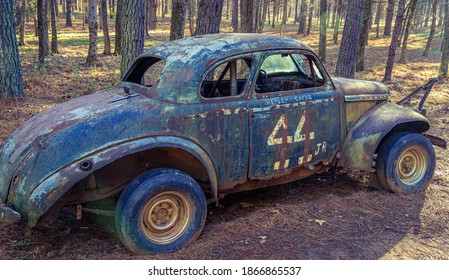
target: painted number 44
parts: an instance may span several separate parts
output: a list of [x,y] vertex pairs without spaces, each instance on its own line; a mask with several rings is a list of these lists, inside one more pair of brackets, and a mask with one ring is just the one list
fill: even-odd
[[[300,119],[293,136],[287,135],[288,127],[287,123],[288,119],[287,115],[282,115],[279,119],[276,125],[271,133],[268,138],[267,143],[270,146],[286,144],[297,143],[307,140],[306,139],[310,140],[315,139],[315,132],[310,132],[306,137],[306,133],[302,133],[305,122],[305,114],[303,114]],[[306,156],[299,156],[297,163],[299,165],[312,161],[313,153],[316,157],[320,152],[326,152],[326,142],[322,142],[317,144],[317,148],[315,152]],[[286,159],[282,162],[278,161],[274,162],[274,170],[279,170],[282,166],[283,170],[289,168],[290,160]],[[281,129],[281,137],[277,137]]]
[[[302,132],[305,122],[305,114],[302,115],[295,131],[294,136],[276,137],[281,127],[283,131],[286,132],[288,127],[287,124],[287,115],[283,114],[280,118],[277,123],[270,135],[266,143],[270,146],[275,145],[288,144],[300,142],[304,141],[306,139],[306,135]],[[315,133],[310,131],[308,139],[311,140],[315,138]]]

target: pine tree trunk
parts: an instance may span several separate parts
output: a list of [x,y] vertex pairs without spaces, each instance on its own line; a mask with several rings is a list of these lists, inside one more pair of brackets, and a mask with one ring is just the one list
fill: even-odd
[[261,15],[258,29],[258,33],[263,33],[265,22],[266,21],[269,2],[268,0],[263,0],[263,4],[262,15]]
[[104,50],[103,54],[106,55],[111,55],[111,46],[109,33],[107,7],[107,0],[101,0],[101,19],[103,23],[103,30],[104,46]]
[[219,33],[219,30],[221,22],[223,5],[223,0],[200,0],[198,4],[198,13],[196,25],[196,35]]
[[39,50],[39,63],[44,64],[45,57],[49,55],[49,42],[48,33],[47,10],[47,0],[37,0],[37,4],[38,8],[37,11],[38,17],[37,21],[38,25]]
[[233,32],[237,32],[238,30],[238,0],[233,0],[232,17],[232,22]]
[[320,59],[323,63],[326,63],[326,38],[327,26],[326,22],[327,14],[326,16],[327,10],[327,0],[320,0],[320,21],[319,28],[320,32],[319,39],[319,46],[318,55]]
[[391,32],[393,16],[394,14],[395,0],[388,0],[387,12],[385,22],[384,32],[384,36],[391,36]]
[[399,60],[400,63],[405,63],[406,61],[406,56],[407,52],[408,42],[409,33],[412,21],[414,17],[416,8],[417,6],[417,0],[411,0],[410,5],[409,15],[407,19],[405,29],[403,33],[403,38],[402,45],[401,56]]
[[254,14],[253,23],[253,27],[252,32],[257,32],[259,24],[259,20],[260,14],[259,4],[260,0],[253,0],[253,8]]
[[449,17],[445,17],[445,28],[446,32],[445,32],[442,45],[443,45],[443,53],[441,58],[441,62],[439,70],[439,76],[442,78],[447,78],[448,76],[449,53]]
[[195,25],[196,19],[195,21],[196,7],[196,0],[191,0],[193,1],[188,1],[188,11],[189,25],[190,35],[193,36],[195,35]]
[[339,76],[349,78],[354,78],[355,74],[356,59],[356,55],[360,34],[361,33],[363,16],[365,5],[365,0],[349,0],[348,8],[345,21],[342,38],[336,68],[336,75]]
[[332,18],[331,27],[334,28],[337,14],[337,10],[338,6],[337,0],[334,0],[333,7]]
[[116,16],[115,25],[115,47],[114,51],[115,55],[117,55],[121,54],[121,50],[122,26],[122,8],[123,0],[117,0]]
[[392,72],[394,63],[395,53],[396,55],[396,50],[400,43],[400,37],[402,29],[404,18],[404,14],[405,10],[404,9],[406,0],[399,0],[398,9],[395,22],[395,26],[394,26],[392,38],[389,49],[388,54],[385,73],[383,80],[383,82],[391,81]]
[[251,33],[253,29],[253,21],[252,23],[253,17],[253,0],[240,0],[240,32],[249,33]]
[[299,16],[298,22],[299,20],[298,34],[306,34],[306,30],[307,14],[307,4],[306,0],[301,0]]
[[122,77],[130,66],[136,57],[143,52],[144,44],[144,35],[145,13],[145,0],[123,0],[122,23],[123,23],[122,30],[123,30],[122,37],[122,53],[121,66],[120,71]]
[[284,35],[285,33],[286,24],[287,20],[287,0],[284,0],[283,5],[282,21],[281,24],[281,32],[280,30],[281,35]]
[[50,4],[51,24],[52,37],[51,42],[51,52],[52,54],[56,54],[59,53],[58,48],[57,29],[56,18],[57,0],[50,0]]
[[336,21],[334,26],[334,30],[333,39],[334,44],[338,44],[338,39],[340,23],[341,19],[342,5],[342,0],[338,0],[338,7],[336,13]]
[[[151,30],[155,30],[157,27],[157,17],[158,1],[156,0],[149,0],[150,9],[149,22],[149,29]],[[120,0],[122,1],[124,0]]]
[[188,0],[172,0],[172,10],[170,32],[170,40],[174,40],[183,38],[184,37],[184,33],[186,21],[187,12],[188,8]]
[[2,1],[0,8],[0,49],[1,47],[0,56],[0,95],[2,99],[17,99],[23,96],[23,78],[21,73],[21,69],[18,46],[16,35],[16,29],[14,15],[14,0],[9,0],[7,1]]
[[89,32],[89,46],[88,53],[86,61],[86,64],[91,65],[99,65],[98,52],[98,35],[97,6],[97,1],[95,0],[89,0],[88,5],[88,10]]
[[431,45],[435,32],[436,26],[437,12],[437,8],[438,0],[433,0],[432,9],[432,15],[431,28],[427,42],[423,55],[425,57],[427,57],[428,56]]
[[380,1],[377,5],[376,18],[375,17],[376,31],[376,38],[380,38],[379,34],[380,26],[380,21],[383,7],[383,3],[381,2]]
[[71,27],[73,26],[72,21],[72,0],[66,0],[66,27]]
[[21,46],[22,46],[26,45],[25,38],[25,33],[26,15],[26,5],[27,1],[25,0],[21,0],[21,4],[19,14],[20,12],[19,18],[20,16],[19,35],[19,41],[18,45]]
[[365,7],[363,13],[362,24],[362,28],[360,34],[356,58],[357,56],[356,63],[356,71],[364,71],[365,69],[365,64],[364,66],[365,58],[365,48],[367,44],[369,33],[369,25],[370,17],[372,10],[373,0],[365,0]]
[[314,6],[315,6],[314,0],[310,0],[309,7],[309,12],[308,23],[306,35],[310,35],[312,24],[314,10]]

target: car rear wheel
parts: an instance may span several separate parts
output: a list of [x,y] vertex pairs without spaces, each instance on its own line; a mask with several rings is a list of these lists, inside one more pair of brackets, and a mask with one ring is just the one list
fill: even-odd
[[121,195],[117,204],[116,215],[116,229],[121,240],[129,250],[137,254],[153,254],[169,252],[178,250],[196,240],[200,234],[205,223],[207,207],[205,196],[202,190],[195,180],[186,174],[177,170],[164,168],[150,171],[134,179]]
[[435,153],[432,145],[429,140],[420,134],[414,133],[402,132],[391,136],[381,147],[378,154],[376,167],[377,177],[380,184],[386,189],[396,193],[413,193],[424,190],[429,185],[435,170],[436,162]]

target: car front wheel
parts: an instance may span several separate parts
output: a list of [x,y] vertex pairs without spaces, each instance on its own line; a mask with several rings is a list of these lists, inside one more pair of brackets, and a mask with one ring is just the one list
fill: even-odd
[[377,177],[379,182],[385,189],[390,190],[396,193],[413,193],[424,190],[430,183],[434,173],[436,164],[435,152],[432,145],[429,140],[422,135],[415,133],[401,132],[390,137],[381,147],[378,153],[376,167]]
[[132,181],[128,187],[122,193],[117,204],[116,215],[116,229],[121,240],[129,250],[137,254],[153,254],[169,252],[178,250],[196,240],[200,234],[204,225],[206,217],[206,201],[203,191],[194,179],[182,172],[172,169],[156,169],[141,175]]

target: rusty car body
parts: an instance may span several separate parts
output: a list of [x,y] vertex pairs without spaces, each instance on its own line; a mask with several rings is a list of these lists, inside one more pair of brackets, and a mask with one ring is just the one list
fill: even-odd
[[10,223],[24,218],[30,226],[52,223],[64,205],[81,205],[85,202],[119,196],[116,212],[116,228],[119,236],[128,249],[136,253],[154,253],[175,251],[198,238],[205,221],[207,203],[216,201],[228,193],[275,185],[296,180],[325,171],[334,166],[346,167],[371,172],[373,184],[394,192],[414,192],[422,190],[428,185],[435,169],[435,153],[425,133],[430,127],[428,120],[420,114],[389,102],[389,89],[380,83],[339,78],[331,78],[313,51],[302,42],[290,38],[267,35],[243,34],[216,34],[172,41],[150,48],[136,59],[118,86],[90,94],[56,106],[33,117],[12,134],[3,146],[0,157],[0,203],[1,221]]

